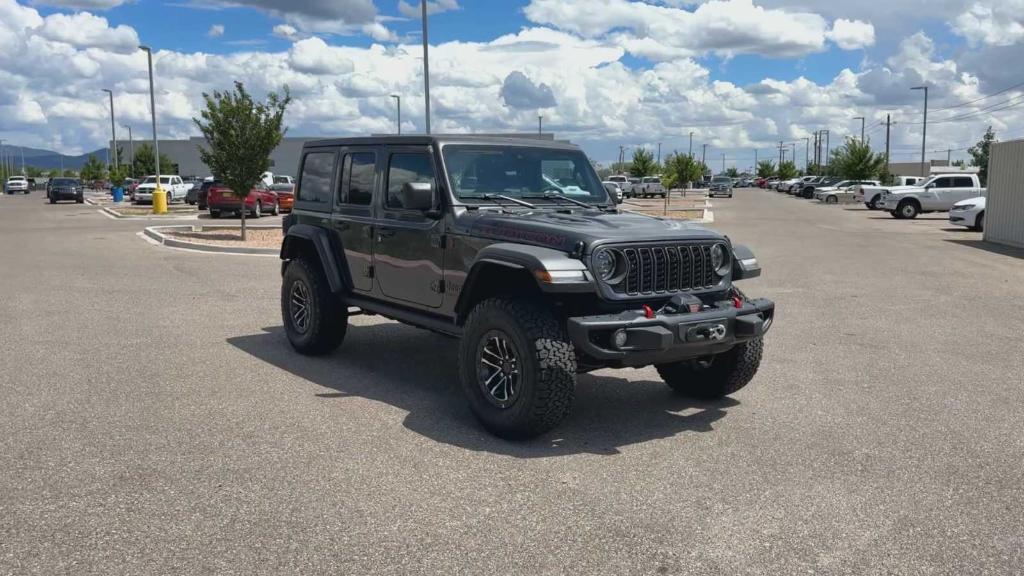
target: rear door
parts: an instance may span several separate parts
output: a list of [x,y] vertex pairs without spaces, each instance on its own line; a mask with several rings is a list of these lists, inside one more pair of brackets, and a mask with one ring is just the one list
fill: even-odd
[[337,192],[332,220],[332,229],[344,251],[353,288],[357,292],[371,292],[373,287],[373,241],[375,228],[373,199],[379,178],[378,151],[375,147],[353,147],[341,149]]
[[976,187],[974,179],[969,176],[958,176],[953,179],[953,188],[951,189],[952,203],[954,204],[962,200],[976,197],[980,195],[980,188]]
[[421,211],[407,209],[403,206],[401,191],[406,182],[428,182],[433,183],[435,207],[439,207],[440,197],[433,154],[428,146],[407,146],[403,147],[386,147],[381,191],[376,206],[378,211],[373,251],[375,277],[382,294],[389,299],[431,308],[441,307],[444,295],[443,270],[444,243],[442,219],[429,217]]

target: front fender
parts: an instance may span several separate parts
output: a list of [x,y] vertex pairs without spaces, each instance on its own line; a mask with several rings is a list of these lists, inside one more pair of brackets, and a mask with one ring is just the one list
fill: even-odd
[[753,252],[748,247],[741,245],[734,245],[733,250],[732,281],[756,278],[761,275],[761,267],[759,262]]
[[473,269],[477,268],[478,263],[488,262],[525,269],[538,284],[541,290],[547,292],[587,292],[595,289],[592,275],[582,261],[571,257],[563,251],[537,246],[508,243],[498,243],[487,246],[478,253]]

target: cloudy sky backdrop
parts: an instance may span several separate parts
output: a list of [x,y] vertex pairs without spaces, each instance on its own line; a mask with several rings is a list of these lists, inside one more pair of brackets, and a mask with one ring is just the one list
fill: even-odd
[[[908,89],[926,82],[931,88],[928,153],[943,158],[950,147],[956,159],[992,124],[1001,139],[1024,137],[1024,43],[1024,0],[861,0],[853,3],[816,0],[434,0],[430,2],[433,124],[434,132],[533,131],[541,113],[547,129],[580,143],[599,162],[615,159],[620,145],[686,150],[690,130],[697,145],[709,144],[709,165],[751,166],[754,148],[769,157],[779,141],[799,141],[797,158],[803,160],[803,140],[817,129],[831,129],[833,144],[861,129],[854,116],[866,116],[872,144],[884,147],[884,115],[893,114],[893,159],[911,161],[919,155],[922,94]],[[119,124],[131,124],[137,137],[148,135],[148,90],[145,55],[136,49],[141,42],[155,48],[158,120],[161,138],[197,135],[190,118],[198,115],[202,92],[228,88],[237,78],[258,94],[288,85],[296,99],[286,118],[292,136],[343,135],[394,131],[393,93],[403,94],[403,131],[423,130],[422,57],[418,4],[393,0],[33,0],[0,0],[0,139],[74,154],[104,146],[110,132],[105,86],[115,90]]]

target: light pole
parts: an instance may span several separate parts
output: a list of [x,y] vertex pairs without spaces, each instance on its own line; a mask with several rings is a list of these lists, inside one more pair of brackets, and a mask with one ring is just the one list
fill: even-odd
[[539,139],[542,135],[543,131],[543,115],[538,115],[538,135]]
[[660,141],[658,144],[657,163],[660,167],[661,161],[661,152],[662,144]]
[[694,132],[690,130],[689,135],[689,155],[692,160],[693,157],[693,138]]
[[133,140],[132,129],[130,125],[121,125],[128,130],[129,136],[129,142],[130,146],[129,150],[130,156],[130,160],[129,164],[130,168],[130,177],[135,178],[134,165],[134,145]]
[[804,169],[806,173],[809,168],[809,151],[810,137],[804,137],[802,138],[805,142],[805,165]]
[[429,55],[428,27],[427,6],[427,0],[421,0],[423,46],[424,68],[425,126],[427,135],[431,134],[431,119],[430,94]]
[[861,116],[857,117],[853,117],[852,119],[856,120],[860,120],[862,125],[861,130],[861,143],[864,144],[865,140],[865,117]]
[[726,171],[726,154],[722,152],[722,172],[720,173],[724,174]]
[[117,151],[117,146],[115,117],[113,95],[112,89],[102,89],[102,91],[107,93],[109,97],[111,119],[112,141],[112,153],[113,165],[116,171],[119,165]]
[[150,92],[152,133],[156,179],[155,188],[153,194],[153,209],[154,213],[162,213],[166,212],[166,197],[165,193],[160,186],[160,177],[161,173],[156,121],[155,106],[155,98],[153,72],[152,57],[152,51],[150,47],[143,45],[138,48],[147,53]]
[[927,178],[929,174],[926,168],[926,144],[927,126],[928,104],[928,86],[920,86],[911,88],[911,90],[924,90],[924,110],[922,134],[921,172],[922,172],[921,176]]
[[2,176],[0,176],[3,180],[0,184],[3,186],[3,191],[6,192],[6,179],[9,177],[6,160],[6,156],[4,154],[4,139],[0,139],[0,171],[2,171]]
[[390,97],[396,101],[397,121],[396,119],[397,127],[397,134],[401,136],[401,99],[400,95],[396,94],[391,94]]

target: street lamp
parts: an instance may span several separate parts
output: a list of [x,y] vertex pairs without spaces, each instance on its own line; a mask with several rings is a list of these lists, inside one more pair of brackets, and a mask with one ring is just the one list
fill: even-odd
[[809,169],[809,151],[810,137],[804,137],[802,138],[805,142],[805,164],[804,168],[805,172]]
[[122,125],[122,127],[128,130],[129,136],[129,142],[130,146],[129,150],[130,156],[130,175],[133,179],[135,177],[134,168],[134,145],[133,140],[132,129],[130,125]]
[[423,47],[424,67],[424,86],[425,108],[425,122],[426,134],[431,134],[431,118],[429,76],[429,48],[428,33],[427,0],[421,0],[422,24]]
[[689,155],[692,160],[693,157],[693,138],[694,132],[690,130],[689,135]]
[[396,101],[397,115],[397,134],[401,136],[401,99],[400,95],[396,94],[392,94],[389,96]]
[[143,45],[138,47],[147,54],[150,91],[152,134],[156,175],[156,179],[155,188],[153,192],[153,209],[154,213],[162,213],[166,212],[166,197],[165,193],[160,186],[160,177],[161,173],[160,164],[160,158],[157,135],[156,117],[155,110],[155,99],[152,58],[152,51],[150,47]]
[[921,176],[927,178],[929,174],[926,168],[926,145],[927,125],[928,103],[928,86],[920,86],[911,88],[911,90],[924,90],[924,110],[922,136],[921,170]]
[[863,145],[865,141],[865,117],[862,116],[858,117],[851,118],[855,120],[860,120],[862,125],[861,132],[861,141]]
[[117,153],[117,144],[115,124],[115,118],[113,96],[112,90],[108,89],[101,89],[109,95],[109,99],[111,119],[112,141],[112,151],[113,165],[116,171],[119,165]]
[[538,115],[538,135],[539,139],[542,135],[543,127],[543,115]]

